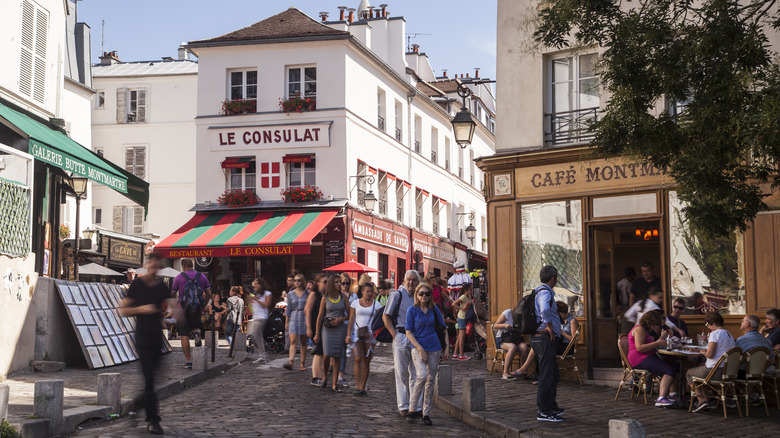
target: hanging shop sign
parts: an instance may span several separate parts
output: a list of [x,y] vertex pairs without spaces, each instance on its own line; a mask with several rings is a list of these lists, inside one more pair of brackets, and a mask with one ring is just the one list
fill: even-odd
[[305,124],[267,125],[236,127],[209,127],[210,142],[212,151],[273,149],[296,147],[330,147],[330,122]]
[[409,236],[391,229],[357,219],[352,219],[352,229],[354,237],[363,240],[397,249],[404,252],[408,251],[409,245]]
[[140,266],[143,260],[143,251],[144,247],[143,244],[124,241],[112,238],[111,240],[109,253],[108,255],[110,261],[126,263],[131,265]]
[[455,262],[455,253],[451,247],[446,247],[432,244],[428,242],[416,239],[413,240],[413,249],[416,255],[418,250],[424,258],[432,259],[451,264]]

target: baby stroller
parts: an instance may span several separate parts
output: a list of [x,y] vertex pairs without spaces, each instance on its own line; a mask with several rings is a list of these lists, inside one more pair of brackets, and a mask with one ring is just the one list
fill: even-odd
[[263,337],[268,350],[274,353],[280,353],[284,351],[285,343],[285,308],[276,307],[270,312],[268,320],[264,329]]
[[474,360],[480,360],[485,356],[487,348],[486,333],[486,327],[484,318],[486,318],[487,314],[484,304],[480,303],[473,303],[466,316],[467,323],[466,330],[466,343],[467,347],[471,347],[475,352],[473,356]]

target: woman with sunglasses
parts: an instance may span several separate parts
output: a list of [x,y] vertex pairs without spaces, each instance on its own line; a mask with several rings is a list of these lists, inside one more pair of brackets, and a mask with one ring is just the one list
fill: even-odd
[[327,371],[330,359],[332,359],[332,368],[333,372],[332,389],[334,393],[342,392],[338,389],[338,383],[341,359],[345,344],[344,341],[346,336],[349,304],[347,295],[341,292],[337,283],[341,279],[337,276],[333,276],[328,279],[325,293],[320,306],[316,327],[316,333],[314,339],[316,344],[321,338],[324,351],[323,364],[325,371],[322,387],[327,388]]
[[300,340],[300,371],[306,371],[305,364],[308,338],[306,329],[305,308],[309,293],[305,288],[306,282],[303,275],[297,274],[294,278],[294,289],[288,294],[286,312],[286,329],[289,335],[290,340],[289,355],[289,361],[283,366],[285,369],[292,370],[293,365],[299,340]]
[[[438,338],[436,326],[444,326],[443,316],[439,310],[432,302],[433,289],[431,285],[423,282],[416,287],[414,295],[414,305],[407,310],[405,327],[406,335],[414,348],[411,355],[416,372],[416,377],[411,391],[408,420],[411,424],[417,418],[422,416],[422,424],[429,426],[432,424],[429,413],[433,397],[434,382],[437,374],[442,346]],[[421,397],[422,392],[422,406],[416,406]],[[449,341],[445,340],[445,345]]]
[[[340,279],[341,293],[346,295],[348,298],[348,303],[351,304],[359,299],[360,295],[359,291],[360,287],[356,284],[356,290],[352,291],[353,279],[346,273],[340,273]],[[348,387],[349,385],[343,376],[346,375],[346,367],[348,360],[352,353],[352,344],[350,343],[344,345],[342,356],[340,362],[340,377],[337,384],[342,387]],[[368,281],[370,282],[370,277],[368,277]],[[348,323],[345,320],[345,325]]]
[[374,284],[370,282],[361,285],[362,298],[351,303],[348,334],[345,342],[354,344],[354,371],[357,396],[367,396],[365,388],[370,371],[370,363],[373,357],[373,346],[377,343],[371,330],[371,323],[381,307],[374,299],[376,294]]
[[688,337],[688,332],[687,325],[681,317],[686,308],[686,301],[682,298],[678,298],[674,300],[672,309],[671,314],[667,315],[667,318],[680,329],[682,336]]
[[[322,298],[329,278],[326,274],[319,274],[315,277],[313,288],[308,298],[305,310],[307,329],[307,334],[313,341],[316,337],[314,336]],[[314,386],[321,386],[325,375],[323,368],[323,351],[322,342],[315,342],[312,352],[312,380],[311,384]]]

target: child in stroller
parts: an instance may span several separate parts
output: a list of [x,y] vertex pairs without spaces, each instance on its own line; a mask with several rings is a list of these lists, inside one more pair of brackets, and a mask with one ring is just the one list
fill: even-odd
[[270,312],[268,320],[264,330],[263,336],[267,349],[274,353],[283,353],[285,346],[285,322],[284,307],[276,307]]

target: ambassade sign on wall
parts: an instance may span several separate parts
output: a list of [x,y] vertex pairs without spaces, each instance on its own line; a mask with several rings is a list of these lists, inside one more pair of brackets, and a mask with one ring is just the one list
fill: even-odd
[[208,128],[211,147],[212,151],[248,150],[267,149],[277,149],[295,147],[330,147],[330,128],[331,122],[321,122],[323,123],[270,125],[260,125],[232,127],[219,127],[213,126]]

